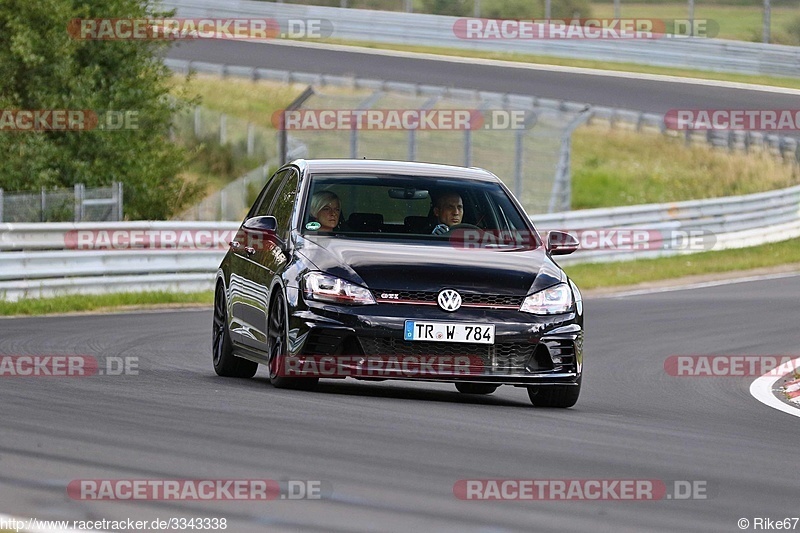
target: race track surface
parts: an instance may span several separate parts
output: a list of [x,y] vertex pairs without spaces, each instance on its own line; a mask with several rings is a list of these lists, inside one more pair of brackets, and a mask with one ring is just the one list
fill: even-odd
[[[584,389],[575,409],[534,409],[523,389],[502,387],[490,397],[466,397],[447,384],[324,381],[317,392],[280,391],[270,386],[262,368],[253,380],[219,379],[212,370],[210,352],[211,310],[11,319],[0,320],[0,355],[77,355],[138,358],[139,375],[75,377],[2,377],[0,385],[3,418],[0,436],[0,513],[61,519],[227,517],[230,531],[738,531],[738,518],[797,516],[797,465],[798,419],[760,404],[747,393],[752,378],[678,378],[666,374],[663,361],[673,354],[798,354],[797,295],[800,291],[800,276],[682,291],[588,301]],[[105,502],[73,500],[65,492],[70,480],[89,479],[227,479],[320,480],[327,496],[318,501]],[[705,481],[709,498],[684,501],[462,501],[454,497],[453,486],[458,480],[483,478],[534,479],[640,479]]]
[[760,90],[718,87],[686,82],[669,83],[660,81],[566,72],[514,68],[461,61],[435,61],[423,59],[267,43],[258,43],[218,40],[200,40],[180,43],[169,51],[168,57],[214,63],[367,78],[526,95],[663,114],[671,109],[795,109],[798,104],[798,96],[794,94],[767,93]]

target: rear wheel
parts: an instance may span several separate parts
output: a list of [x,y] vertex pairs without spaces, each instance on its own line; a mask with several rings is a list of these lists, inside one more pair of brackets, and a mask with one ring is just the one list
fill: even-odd
[[281,376],[281,370],[288,352],[288,325],[286,301],[280,292],[274,296],[270,306],[268,322],[268,349],[270,381],[274,387],[279,388],[301,389],[306,390],[314,388],[318,384],[319,378],[297,378]]
[[499,385],[476,383],[456,383],[455,385],[457,390],[461,393],[466,394],[483,395],[487,395],[495,392]]
[[257,370],[258,364],[235,356],[228,326],[227,315],[227,306],[224,288],[221,283],[216,286],[213,319],[212,351],[214,371],[220,376],[227,377],[250,378],[254,376]]
[[582,381],[578,380],[577,385],[539,386],[531,386],[527,388],[530,400],[535,407],[547,407],[566,408],[574,406],[579,398]]

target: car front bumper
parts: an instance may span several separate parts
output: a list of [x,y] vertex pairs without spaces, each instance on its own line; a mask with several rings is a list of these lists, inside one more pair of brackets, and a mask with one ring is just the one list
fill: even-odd
[[[435,307],[389,303],[360,306],[346,306],[306,300],[296,291],[287,291],[290,306],[289,355],[295,371],[304,370],[302,375],[328,378],[391,379],[450,382],[467,382],[515,385],[578,385],[582,374],[583,356],[583,316],[575,312],[549,316],[539,316],[506,309],[462,309],[452,314]],[[405,320],[495,324],[495,342],[491,346],[486,344],[404,340]]]

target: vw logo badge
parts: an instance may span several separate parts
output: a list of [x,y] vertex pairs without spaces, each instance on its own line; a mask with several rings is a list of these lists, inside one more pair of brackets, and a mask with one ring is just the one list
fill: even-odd
[[450,289],[446,289],[439,292],[437,300],[438,304],[443,310],[450,312],[458,310],[462,303],[462,299],[460,295],[457,291]]

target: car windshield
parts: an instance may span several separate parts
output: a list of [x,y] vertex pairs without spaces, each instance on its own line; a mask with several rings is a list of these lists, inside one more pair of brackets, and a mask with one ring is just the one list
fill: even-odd
[[539,247],[541,241],[500,183],[458,179],[410,176],[348,175],[312,175],[308,196],[305,201],[301,230],[304,235],[320,235],[354,239],[416,239],[457,242],[469,247],[512,249]]

